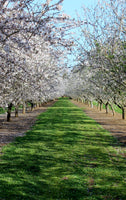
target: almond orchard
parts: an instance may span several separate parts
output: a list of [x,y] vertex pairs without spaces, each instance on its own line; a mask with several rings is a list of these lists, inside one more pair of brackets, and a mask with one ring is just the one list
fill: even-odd
[[[122,118],[125,118],[126,96],[126,11],[125,13],[126,5],[125,0],[117,0],[99,1],[96,7],[88,8],[82,6],[82,11],[83,15],[74,19],[62,12],[62,8],[63,0],[58,1],[50,0],[39,2],[32,0],[21,0],[17,1],[11,0],[1,0],[0,5],[0,107],[4,108],[8,108],[8,113],[7,120],[10,120],[12,106],[14,106],[17,113],[19,105],[23,105],[25,113],[25,107],[28,102],[33,106],[46,102],[65,95],[75,99],[92,103],[96,100],[100,105],[104,104],[107,112],[109,105],[114,113],[113,104],[117,105],[122,111]],[[69,70],[69,56],[70,54],[75,56],[75,63]],[[79,34],[72,34],[73,30],[79,32]]]
[[122,110],[122,118],[125,119],[126,105],[126,11],[126,4],[125,0],[116,0],[114,1],[111,0],[107,1],[99,1],[98,5],[94,8],[87,8],[83,7],[83,16],[77,20],[80,21],[80,37],[77,41],[77,47],[76,52],[78,64],[74,67],[70,75],[68,83],[67,92],[65,92],[73,98],[79,99],[83,102],[85,101],[93,105],[93,101],[97,101],[101,107],[103,103],[106,108],[106,112],[108,112],[108,106],[110,106],[114,114],[113,104]]
[[[126,200],[126,120],[126,77],[126,0],[98,0],[97,5],[90,7],[83,6],[80,13],[74,19],[63,11],[63,7],[65,0],[0,0],[0,200]],[[73,5],[74,1],[71,1],[71,10]]]

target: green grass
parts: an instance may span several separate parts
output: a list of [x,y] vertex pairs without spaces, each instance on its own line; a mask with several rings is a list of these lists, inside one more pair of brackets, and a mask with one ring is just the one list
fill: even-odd
[[32,130],[27,132],[25,137],[19,137],[12,143],[4,147],[3,152],[4,153],[1,157],[0,166],[0,199],[4,200],[70,200],[125,200],[126,198],[126,166],[125,153],[123,149],[116,140],[112,136],[93,120],[85,115],[81,109],[75,106],[67,99],[61,99],[55,103],[53,107],[49,108],[46,112],[41,114]]
[[[5,108],[0,108],[0,114],[3,114],[7,112],[7,108],[3,109]],[[16,110],[15,109],[14,105],[12,108],[12,111]]]
[[0,108],[0,114],[4,114],[6,111],[6,109],[2,108]]
[[[113,108],[115,112],[122,114],[122,111],[117,105],[113,104]],[[93,100],[93,105],[96,106],[98,106],[98,102],[94,101]],[[102,108],[105,109],[105,105],[103,103]],[[111,109],[110,104],[109,106],[110,111]]]
[[[3,114],[7,112],[7,108],[4,108],[0,107],[0,114]],[[12,111],[16,110],[15,109],[14,105],[12,108]],[[22,109],[22,105],[21,106],[20,104],[19,109]],[[28,107],[30,107],[29,104]]]

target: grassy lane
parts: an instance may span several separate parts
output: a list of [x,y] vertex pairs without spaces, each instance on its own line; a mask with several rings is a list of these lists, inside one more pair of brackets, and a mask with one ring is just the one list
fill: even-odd
[[46,112],[41,114],[36,124],[32,129],[32,131],[28,131],[25,137],[17,138],[15,142],[10,144],[4,148],[4,154],[0,162],[0,199],[3,200],[126,200],[126,163],[125,156],[126,154],[113,137],[93,120],[86,116],[81,109],[75,106],[67,99],[61,99],[55,103],[53,107],[49,108]]

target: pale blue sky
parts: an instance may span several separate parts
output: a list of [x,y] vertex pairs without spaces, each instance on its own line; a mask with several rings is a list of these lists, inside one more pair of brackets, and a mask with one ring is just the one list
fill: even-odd
[[[81,10],[82,10],[81,8],[83,5],[87,7],[94,6],[97,4],[98,0],[64,0],[62,4],[63,8],[62,9],[65,13],[69,15],[73,18],[76,17],[76,10],[80,15]],[[47,1],[45,0],[34,0],[34,3],[37,3],[41,5],[43,3]],[[59,1],[57,0],[53,0],[49,3],[52,4],[53,4]]]
[[[77,12],[80,16],[81,18],[83,15],[82,6],[89,7],[93,7],[97,4],[99,0],[64,0],[62,4],[62,11],[66,14],[71,16],[71,18],[76,18],[76,14]],[[70,53],[72,54],[70,55],[68,55],[69,61],[68,66],[72,66],[74,65],[74,61],[73,61],[75,57],[75,54]],[[42,0],[35,0],[35,2],[42,4],[40,3],[45,2],[45,0],[41,1]],[[59,0],[53,0],[49,3],[52,4],[50,3],[55,3]],[[78,36],[78,32],[76,28],[74,31],[74,33],[75,31]]]
[[[76,18],[77,14],[76,14],[77,12],[80,16],[81,17],[82,17],[84,13],[83,14],[82,6],[89,7],[94,7],[98,2],[98,0],[64,0],[62,4],[63,8],[62,6],[62,11],[67,14],[71,16],[71,18]],[[71,52],[71,55],[68,55],[69,61],[68,66],[69,66],[73,67],[72,66],[76,65],[76,62],[74,61],[75,57],[75,52],[73,55]],[[78,36],[78,30],[76,29],[75,28],[74,33],[75,31]]]
[[63,5],[62,3],[63,7],[63,11],[67,14],[71,16],[72,18],[76,17],[76,10],[81,16],[81,10],[82,10],[81,8],[83,5],[87,7],[94,6],[97,4],[98,0],[64,0]]

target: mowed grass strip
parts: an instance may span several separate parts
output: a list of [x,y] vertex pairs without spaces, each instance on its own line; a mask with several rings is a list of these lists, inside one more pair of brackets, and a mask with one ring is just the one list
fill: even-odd
[[26,133],[26,136],[17,138],[14,142],[4,147],[0,162],[0,200],[10,200],[108,200],[126,200],[126,161],[125,157],[126,153],[114,138],[91,118],[87,117],[81,109],[75,106],[67,99],[61,99],[55,103],[53,107],[49,108],[46,112],[41,114],[32,129]]

